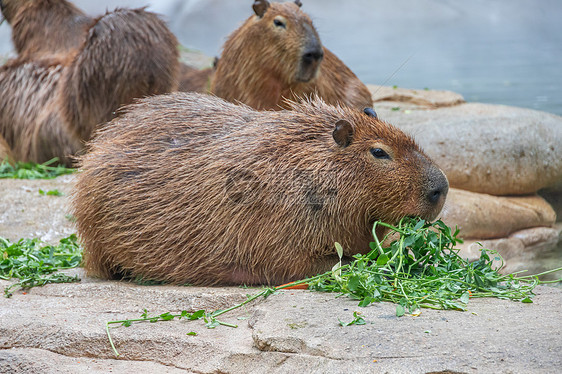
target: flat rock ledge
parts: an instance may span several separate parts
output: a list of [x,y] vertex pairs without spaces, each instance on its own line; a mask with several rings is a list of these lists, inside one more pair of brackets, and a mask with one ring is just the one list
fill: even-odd
[[[533,304],[494,299],[471,299],[467,312],[424,310],[420,316],[395,317],[395,304],[377,303],[365,308],[357,307],[357,301],[335,295],[299,290],[283,291],[224,315],[222,321],[239,325],[235,328],[222,326],[208,330],[201,321],[172,321],[136,324],[111,329],[113,339],[121,357],[115,358],[105,332],[105,322],[112,320],[138,318],[144,308],[153,313],[206,310],[229,307],[245,299],[246,295],[259,291],[254,289],[159,286],[142,286],[129,283],[102,281],[84,277],[81,283],[53,285],[32,289],[25,294],[17,291],[11,299],[1,298],[0,305],[0,372],[5,373],[243,373],[425,373],[446,371],[457,373],[555,373],[562,365],[562,289],[538,286]],[[367,325],[341,327],[337,320],[352,321],[354,311],[362,312]],[[0,287],[10,282],[0,281]]]

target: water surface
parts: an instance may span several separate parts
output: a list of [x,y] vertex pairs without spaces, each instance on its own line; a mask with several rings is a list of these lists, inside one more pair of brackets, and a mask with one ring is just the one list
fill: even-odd
[[[469,101],[512,105],[537,109],[562,115],[562,0],[476,0],[468,1],[438,0],[397,0],[390,2],[379,0],[303,0],[303,10],[311,15],[325,45],[338,55],[366,83],[382,84],[413,88],[447,89],[461,93]],[[228,34],[252,13],[250,0],[136,0],[101,0],[96,2],[81,0],[74,3],[93,16],[118,6],[140,6],[150,4],[150,9],[163,14],[183,45],[211,55],[220,55],[220,47]],[[0,27],[0,54],[10,51],[9,27],[5,24]]]

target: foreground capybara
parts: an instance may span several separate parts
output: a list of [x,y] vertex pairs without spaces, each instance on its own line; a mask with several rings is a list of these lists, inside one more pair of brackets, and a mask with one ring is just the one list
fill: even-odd
[[0,0],[0,6],[3,16],[12,27],[12,40],[16,51],[21,58],[30,59],[60,54],[64,55],[79,48],[84,41],[89,27],[94,20],[85,14],[71,3],[65,0]]
[[211,84],[211,93],[232,102],[241,102],[259,110],[266,109],[278,110],[287,106],[283,99],[299,100],[314,93],[330,104],[341,104],[362,109],[372,106],[372,98],[368,89],[342,61],[326,48],[322,46],[319,36],[310,19],[300,8],[300,2],[272,3],[262,0],[256,0],[253,6],[255,14],[246,20],[244,24],[232,33],[226,41]]
[[89,145],[90,151],[83,158],[73,198],[73,212],[84,251],[85,267],[88,274],[108,278],[122,277],[201,285],[282,283],[328,270],[338,261],[333,242],[341,242],[346,256],[368,252],[373,222],[379,219],[392,223],[404,216],[420,216],[427,219],[435,218],[443,205],[448,189],[447,178],[409,137],[399,130],[375,118],[372,109],[361,111],[346,107],[333,107],[319,100],[292,104],[292,111],[256,111],[246,106],[238,106],[212,96],[193,93],[175,93],[147,98],[127,107],[122,115],[101,128]]
[[42,162],[58,157],[61,163],[70,165],[73,155],[81,151],[97,125],[112,119],[120,106],[131,103],[134,98],[169,92],[176,89],[178,68],[177,40],[158,16],[142,9],[118,9],[96,19],[89,28],[82,46],[76,51],[63,58],[55,57],[33,59],[17,58],[8,62],[0,68],[0,133],[10,145],[16,160]]

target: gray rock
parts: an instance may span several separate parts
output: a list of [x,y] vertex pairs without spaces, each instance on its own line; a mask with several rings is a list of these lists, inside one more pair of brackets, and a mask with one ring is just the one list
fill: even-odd
[[[433,158],[446,174],[452,187],[477,192],[499,195],[509,195],[532,194],[540,189],[553,185],[562,179],[562,117],[547,113],[527,109],[497,105],[469,103],[433,109],[412,105],[403,106],[399,103],[382,103],[374,106],[380,117],[413,135],[429,156]],[[400,110],[391,110],[399,105]]]
[[[30,290],[26,295],[16,292],[12,298],[0,301],[0,372],[71,372],[75,373],[121,371],[160,372],[235,373],[362,373],[369,372],[422,373],[434,371],[522,373],[527,372],[555,372],[562,364],[562,325],[560,325],[562,290],[538,286],[534,303],[527,304],[495,299],[477,299],[469,302],[469,312],[424,310],[419,317],[395,317],[395,304],[377,303],[365,308],[357,307],[357,301],[335,295],[299,290],[282,291],[241,309],[223,315],[221,321],[237,324],[239,328],[219,327],[207,330],[202,321],[174,321],[135,324],[111,329],[112,337],[121,356],[117,360],[110,347],[105,330],[106,321],[139,317],[144,307],[154,314],[171,311],[224,308],[245,299],[245,294],[258,291],[235,288],[209,288],[158,286],[140,286],[122,282],[96,281],[85,278],[82,283],[51,285]],[[367,325],[340,327],[337,320],[352,321],[354,311],[361,311]],[[192,330],[197,336],[187,336]]]
[[[67,204],[74,184],[74,178],[71,174],[51,180],[32,180],[0,179],[0,236],[7,238],[12,241],[16,241],[22,238],[38,238],[55,245],[61,237],[65,237],[75,232]],[[40,189],[44,191],[57,190],[63,194],[62,196],[48,196],[39,194]]]

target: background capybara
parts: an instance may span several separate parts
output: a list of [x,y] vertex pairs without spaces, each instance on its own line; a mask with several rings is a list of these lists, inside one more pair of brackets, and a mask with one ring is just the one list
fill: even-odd
[[79,48],[86,37],[88,28],[94,20],[71,3],[65,0],[1,0],[0,5],[3,15],[12,28],[12,40],[16,51],[21,58],[28,59],[60,54],[64,55]]
[[300,2],[292,3],[271,3],[258,0],[253,5],[255,14],[246,20],[244,24],[232,33],[226,41],[211,84],[211,93],[232,102],[241,102],[257,109],[285,109],[289,104],[284,103],[284,99],[299,100],[303,97],[315,93],[329,104],[342,104],[362,109],[372,106],[372,98],[368,89],[343,62],[321,44],[319,36],[310,19],[300,8]]
[[10,148],[6,141],[4,140],[2,136],[0,136],[0,163],[6,160],[10,161],[13,160],[13,156]]
[[187,92],[191,92],[208,93],[210,89],[211,80],[216,68],[218,60],[216,57],[213,64],[213,67],[203,69],[199,69],[185,64],[180,64],[178,91]]
[[333,242],[341,242],[346,256],[369,251],[372,224],[377,218],[393,223],[401,217],[417,215],[431,220],[439,213],[448,190],[448,183],[444,175],[410,138],[398,129],[356,109],[330,106],[320,100],[293,104],[293,111],[256,111],[246,106],[238,106],[212,96],[193,93],[175,93],[146,98],[126,108],[123,114],[99,130],[82,162],[73,199],[73,213],[76,218],[78,233],[84,246],[85,268],[89,274],[109,278],[121,276],[200,285],[278,283],[292,280],[330,269],[337,261]]
[[169,92],[175,89],[177,84],[178,62],[177,40],[158,16],[142,9],[118,9],[94,20],[87,33],[83,44],[80,49],[63,58],[55,57],[33,59],[17,58],[0,67],[0,132],[11,148],[16,160],[42,162],[58,157],[63,164],[71,164],[71,156],[80,151],[97,125],[114,118],[116,109],[138,97]]
[[[85,40],[89,29],[94,19],[88,16],[81,10],[66,0],[3,0],[3,12],[6,19],[12,28],[12,40],[19,57],[29,60],[46,57],[55,57],[62,58],[66,55],[80,48]],[[215,67],[200,70],[180,62],[179,67],[177,90],[182,91],[192,91],[206,93],[210,90],[210,79]]]

